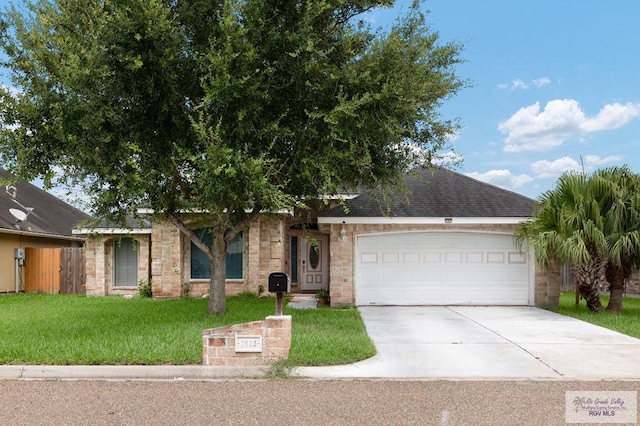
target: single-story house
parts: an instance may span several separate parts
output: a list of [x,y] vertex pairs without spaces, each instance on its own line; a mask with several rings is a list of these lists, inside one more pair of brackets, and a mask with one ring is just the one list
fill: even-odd
[[[344,304],[367,305],[556,305],[558,300],[560,285],[559,268],[544,269],[536,265],[532,253],[525,247],[520,249],[514,244],[513,233],[517,224],[530,218],[534,207],[534,200],[445,169],[437,168],[409,174],[405,180],[408,193],[392,196],[387,202],[372,194],[361,194],[305,217],[283,213],[265,215],[240,234],[229,246],[227,257],[227,295],[247,291],[258,292],[260,286],[266,288],[270,272],[285,272],[291,277],[292,292],[312,293],[322,288],[329,289],[332,307]],[[147,222],[122,228],[105,226],[101,228],[77,230],[76,234],[87,235],[86,248],[87,295],[135,294],[139,283],[152,281],[153,297],[200,296],[206,294],[211,273],[206,256],[173,225],[150,214]],[[202,217],[192,223],[202,223]],[[208,232],[204,227],[197,232]]]
[[[84,240],[83,236],[75,235],[71,232],[78,224],[89,219],[89,215],[62,201],[54,196],[31,184],[23,182],[18,182],[3,186],[0,195],[0,293],[22,291],[25,287],[24,265],[29,263],[29,259],[24,258],[25,248],[45,248],[82,247]],[[0,168],[0,177],[4,179],[11,179],[11,175],[4,170]]]

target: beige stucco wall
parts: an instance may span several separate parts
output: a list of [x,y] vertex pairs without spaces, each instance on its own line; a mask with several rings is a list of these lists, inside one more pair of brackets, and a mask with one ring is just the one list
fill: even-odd
[[[15,266],[14,249],[31,247],[38,248],[75,247],[81,246],[82,242],[63,239],[59,239],[46,237],[38,237],[29,235],[8,233],[0,233],[0,293],[15,292]],[[20,278],[24,282],[23,268],[19,268]]]
[[[506,224],[480,224],[466,225],[444,224],[418,224],[412,225],[402,224],[333,224],[323,226],[322,229],[328,229],[330,236],[330,285],[331,306],[337,306],[355,303],[356,298],[355,289],[355,265],[354,260],[356,238],[361,235],[389,232],[434,231],[454,231],[501,233],[513,233],[516,225]],[[540,306],[553,306],[557,305],[560,292],[560,278],[559,267],[554,267],[547,269],[536,267],[534,277],[535,284],[534,291],[534,304]],[[346,238],[342,241],[339,234],[343,228],[346,232]]]

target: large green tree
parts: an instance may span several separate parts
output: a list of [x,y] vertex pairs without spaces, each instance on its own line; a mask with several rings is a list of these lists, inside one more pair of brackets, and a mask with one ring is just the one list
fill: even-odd
[[629,278],[632,272],[640,267],[640,176],[633,173],[625,166],[600,169],[590,175],[582,173],[571,173],[561,176],[555,188],[542,195],[537,209],[532,220],[520,225],[516,233],[516,238],[519,243],[527,242],[534,251],[537,261],[546,266],[555,260],[572,265],[580,293],[585,300],[589,309],[596,312],[602,309],[597,286],[604,272],[609,285],[610,299],[607,310],[614,313],[620,313],[622,308],[622,298],[625,280]]
[[[0,42],[15,90],[0,93],[3,124],[0,142],[3,164],[23,180],[43,176],[48,184],[56,172],[64,183],[84,185],[92,199],[95,218],[121,219],[140,205],[149,207],[179,227],[210,259],[212,266],[209,312],[225,312],[225,255],[227,243],[261,213],[289,208],[324,194],[337,193],[340,188],[397,184],[402,173],[417,163],[429,162],[450,148],[447,137],[458,128],[457,120],[444,119],[437,112],[442,102],[468,84],[454,73],[460,59],[461,45],[441,42],[427,24],[419,1],[389,29],[375,30],[363,22],[368,11],[392,6],[394,1],[344,0],[41,0],[6,12],[0,20]],[[209,247],[193,232],[183,213],[196,210],[205,213],[214,238]]]

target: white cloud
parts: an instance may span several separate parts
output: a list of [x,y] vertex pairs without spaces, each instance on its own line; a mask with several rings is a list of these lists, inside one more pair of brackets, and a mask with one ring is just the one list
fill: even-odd
[[[19,96],[22,92],[18,89],[12,86],[7,86],[3,84],[0,84],[0,100],[2,99],[3,93],[14,98]],[[0,129],[6,129],[12,131],[16,130],[19,126],[15,123],[9,124],[10,125],[5,124],[5,120],[4,111],[0,109]]]
[[569,157],[564,157],[553,161],[543,160],[535,162],[531,165],[531,169],[538,178],[556,178],[566,172],[573,171],[580,171],[582,168],[580,164],[575,160]]
[[511,88],[512,90],[519,89],[528,89],[528,85],[521,80],[517,79],[513,81],[512,80]]
[[4,84],[0,84],[0,87],[4,90],[10,95],[15,97],[23,93],[21,90],[13,86],[8,86]]
[[448,133],[446,137],[447,141],[450,143],[457,141],[460,137],[461,139],[463,131],[467,128],[462,128],[460,129],[455,130],[451,133]]
[[537,178],[556,178],[567,172],[589,172],[603,165],[619,162],[623,160],[623,156],[611,156],[603,157],[596,155],[588,155],[579,161],[568,156],[553,161],[545,160],[537,161],[531,165],[531,169]]
[[[70,180],[64,180],[64,170],[58,166],[53,166],[52,170],[54,174],[51,188],[46,189],[47,192],[59,199],[87,213],[91,213],[91,204],[92,200],[87,193],[85,188],[82,183],[75,183]],[[37,179],[31,183],[45,190],[43,179]]]
[[551,80],[547,77],[543,77],[536,79],[532,80],[532,84],[536,87],[540,88],[550,84],[551,82]]
[[541,78],[534,79],[528,82],[526,82],[521,79],[516,79],[508,83],[501,83],[496,86],[500,89],[507,89],[514,90],[518,89],[527,90],[533,87],[540,88],[547,85],[551,83],[551,80],[547,77],[539,77]]
[[625,104],[616,103],[612,104],[606,105],[599,111],[597,115],[586,120],[582,125],[582,130],[586,132],[591,132],[616,129],[621,127],[636,117],[640,116],[640,104],[633,104],[629,103]]
[[534,151],[543,151],[551,149],[560,145],[572,137],[580,136],[594,132],[620,128],[633,119],[640,116],[640,104],[622,104],[618,103],[606,105],[594,116],[590,117],[586,115],[577,101],[572,99],[563,99],[549,101],[541,112],[539,101],[532,105],[521,108],[506,121],[499,123],[498,130],[507,135],[504,151],[509,152]]
[[[568,156],[553,160],[543,160],[534,162],[531,166],[531,174],[514,174],[508,169],[496,169],[481,173],[477,172],[465,173],[469,177],[509,190],[515,190],[538,179],[545,179],[549,178],[556,179],[563,174],[567,172],[591,172],[602,166],[618,163],[624,160],[624,156],[614,155],[604,157],[596,155],[587,155],[582,158],[575,159]],[[534,184],[535,187],[539,186]]]
[[466,173],[467,176],[505,189],[512,190],[532,181],[534,178],[526,174],[514,175],[507,169],[503,169],[501,170],[493,170],[483,173],[474,172]]
[[603,157],[596,155],[586,155],[585,158],[586,163],[589,167],[593,167],[607,164],[612,163],[621,162],[624,158],[624,156],[618,155]]
[[456,152],[452,151],[448,151],[443,153],[437,153],[433,155],[432,162],[435,165],[446,167],[449,166],[453,167],[459,165],[463,162],[463,156]]

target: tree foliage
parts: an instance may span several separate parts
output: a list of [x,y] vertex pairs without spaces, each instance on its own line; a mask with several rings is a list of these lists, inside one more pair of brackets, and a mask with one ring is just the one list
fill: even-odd
[[[207,253],[213,265],[209,312],[224,312],[224,251],[227,243],[262,212],[288,208],[323,194],[337,193],[340,188],[396,184],[410,165],[432,160],[450,148],[446,138],[458,128],[457,120],[442,119],[437,111],[442,102],[468,84],[453,72],[460,59],[461,45],[441,42],[427,24],[419,1],[387,31],[374,30],[362,20],[367,12],[394,4],[389,0],[312,0],[303,2],[287,0],[39,0],[3,14],[0,23],[0,46],[8,58],[2,65],[9,69],[17,93],[2,89],[0,149],[5,166],[22,179],[43,176],[48,184],[57,173],[64,182],[83,184],[92,198],[94,217],[120,219],[143,204],[169,219]],[[206,210],[215,241],[208,248],[191,230],[181,213],[190,209]]]
[[596,311],[601,308],[596,285],[603,271],[609,284],[611,295],[608,310],[615,313],[621,313],[624,284],[634,270],[640,269],[640,178],[625,166],[600,169],[590,175],[582,173],[569,173],[562,176],[554,189],[543,194],[533,220],[519,226],[516,236],[519,243],[527,241],[534,250],[537,261],[544,265],[549,265],[551,261],[556,260],[573,266],[581,293],[585,298],[590,309]]

